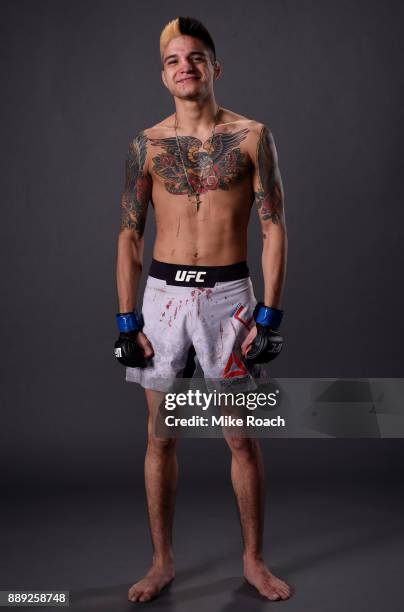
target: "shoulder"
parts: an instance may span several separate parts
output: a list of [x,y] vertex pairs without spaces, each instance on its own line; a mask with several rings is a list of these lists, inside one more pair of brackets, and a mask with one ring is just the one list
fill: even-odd
[[252,136],[259,137],[261,133],[265,130],[269,132],[269,128],[264,124],[257,120],[246,117],[240,114],[234,112],[228,109],[223,109],[220,118],[220,122],[218,125],[228,126],[230,128],[237,129],[243,129],[247,128],[249,132]]
[[145,131],[146,130],[142,130],[135,135],[130,138],[128,145],[128,153],[130,154],[137,153],[141,150],[144,149],[146,144],[147,138]]
[[169,125],[164,120],[156,125],[143,129],[129,139],[127,158],[131,161],[138,163],[146,170],[149,166],[150,159],[149,141],[157,140],[173,136],[173,128],[170,129]]
[[174,134],[175,117],[174,113],[159,122],[143,130],[142,133],[145,138],[151,140],[153,139],[166,138]]
[[174,126],[174,115],[172,115],[158,123],[152,126],[145,128],[141,130],[136,134],[131,137],[130,136],[129,147],[143,145],[144,147],[149,139],[168,137],[173,132]]
[[244,148],[248,153],[251,159],[255,160],[259,149],[264,143],[267,145],[273,142],[271,131],[267,125],[260,121],[246,117],[223,108],[223,114],[221,117],[221,121],[219,125],[222,132],[235,132],[244,131],[245,137],[243,138]]
[[249,156],[252,162],[255,163],[263,146],[267,149],[272,138],[271,133],[267,125],[260,121],[243,116],[232,112],[225,109],[222,119],[221,130],[227,132],[237,133],[243,130],[243,149]]

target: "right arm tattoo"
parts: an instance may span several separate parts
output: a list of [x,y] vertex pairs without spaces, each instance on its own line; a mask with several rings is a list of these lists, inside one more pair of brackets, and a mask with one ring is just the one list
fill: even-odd
[[151,198],[152,182],[150,175],[145,171],[146,147],[147,138],[142,131],[130,144],[126,160],[125,183],[121,201],[121,229],[133,229],[139,238],[143,237],[147,211],[147,205]]

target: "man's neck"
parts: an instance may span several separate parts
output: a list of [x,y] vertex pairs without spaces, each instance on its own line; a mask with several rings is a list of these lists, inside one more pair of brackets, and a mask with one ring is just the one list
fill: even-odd
[[202,132],[211,129],[216,117],[218,106],[215,100],[214,96],[204,100],[184,100],[175,98],[176,111],[178,131],[182,133],[186,132],[191,133]]

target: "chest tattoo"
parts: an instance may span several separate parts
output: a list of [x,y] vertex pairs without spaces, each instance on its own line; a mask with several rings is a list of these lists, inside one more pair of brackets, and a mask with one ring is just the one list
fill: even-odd
[[[164,151],[152,158],[154,172],[164,180],[164,186],[169,193],[178,195],[187,194],[189,190],[188,181],[196,193],[202,194],[215,189],[229,190],[231,185],[241,180],[244,175],[247,162],[247,155],[241,151],[238,145],[245,139],[250,130],[246,128],[233,133],[218,133],[211,139],[204,142],[194,137],[188,136],[178,136],[180,151],[175,137],[159,139],[148,139],[152,146],[160,147]],[[186,175],[184,171],[185,165]]]

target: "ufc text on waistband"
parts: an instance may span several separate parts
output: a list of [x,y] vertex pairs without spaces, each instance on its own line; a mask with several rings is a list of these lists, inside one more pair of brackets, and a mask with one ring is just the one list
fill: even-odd
[[213,287],[218,282],[225,282],[243,279],[249,277],[249,270],[246,261],[224,266],[198,266],[175,264],[157,261],[153,259],[150,268],[149,275],[155,278],[165,280],[168,285],[172,285],[194,287]]

